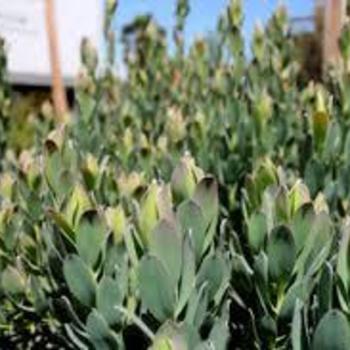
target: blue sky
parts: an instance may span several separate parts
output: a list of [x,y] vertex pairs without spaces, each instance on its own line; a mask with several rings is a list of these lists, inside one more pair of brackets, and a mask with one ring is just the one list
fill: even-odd
[[[116,26],[118,30],[126,23],[128,23],[136,14],[145,13],[152,13],[159,23],[166,28],[172,28],[174,21],[174,16],[175,0],[119,0],[119,5],[118,14],[116,20]],[[188,43],[201,34],[205,34],[215,29],[218,16],[225,8],[230,0],[190,0],[191,6],[191,12],[187,23],[186,32],[186,39]],[[245,13],[245,18],[244,31],[245,37],[249,40],[255,24],[258,20],[264,24],[281,0],[243,0]],[[292,16],[308,15],[312,13],[314,1],[310,0],[285,0],[284,2],[288,7]]]

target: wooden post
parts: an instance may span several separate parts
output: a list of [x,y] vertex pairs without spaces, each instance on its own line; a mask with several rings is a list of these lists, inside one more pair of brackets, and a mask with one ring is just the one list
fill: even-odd
[[335,65],[339,63],[341,58],[338,42],[340,37],[342,26],[346,17],[346,0],[325,0],[324,21],[324,29],[323,58],[324,68],[328,65]]
[[46,22],[48,42],[52,77],[52,92],[54,105],[57,118],[59,123],[66,123],[68,115],[67,99],[62,76],[61,67],[59,48],[58,36],[57,32],[55,15],[54,0],[45,0],[46,4]]

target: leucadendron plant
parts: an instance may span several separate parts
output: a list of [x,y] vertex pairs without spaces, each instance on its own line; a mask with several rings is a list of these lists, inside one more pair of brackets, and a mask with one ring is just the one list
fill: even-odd
[[[48,100],[41,108],[29,98],[21,105],[21,93],[13,93],[7,81],[6,44],[0,41],[0,347],[24,349],[51,347],[69,349],[120,349],[185,350],[263,349],[328,350],[349,348],[349,193],[350,146],[349,125],[349,23],[344,26],[339,43],[343,61],[339,66],[326,71],[322,80],[307,82],[298,56],[286,9],[279,6],[265,26],[256,26],[248,55],[243,33],[244,13],[242,0],[230,0],[218,20],[217,28],[210,35],[202,36],[190,43],[186,40],[186,21],[194,4],[186,0],[178,0],[175,5],[174,50],[169,50],[166,32],[150,15],[141,15],[123,28],[119,41],[113,30],[118,1],[107,0],[104,28],[106,54],[102,56],[86,37],[81,44],[81,69],[77,74],[71,123],[55,125],[54,112]],[[125,75],[122,80],[115,65],[118,53],[123,54]],[[21,124],[10,114],[27,113]]]
[[312,342],[320,343],[318,331],[313,337],[313,328],[326,313],[331,312],[333,304],[333,285],[337,279],[334,263],[335,249],[338,239],[337,229],[329,214],[329,208],[323,195],[319,194],[313,201],[307,186],[299,179],[290,187],[285,173],[275,167],[268,160],[264,160],[253,175],[249,179],[249,190],[245,196],[245,215],[244,236],[240,242],[235,238],[231,246],[231,252],[233,300],[240,312],[246,312],[250,325],[249,331],[246,327],[239,331],[245,337],[250,338],[250,347],[263,348],[311,348]]
[[[108,189],[115,192],[114,196],[104,196],[102,182],[112,175],[109,162],[103,165],[89,154],[82,155],[59,129],[47,137],[45,152],[37,169],[31,154],[23,154],[21,166],[22,178],[18,180],[19,192],[15,191],[15,183],[10,173],[3,173],[0,192],[4,202],[1,212],[1,224],[3,235],[3,252],[7,254],[1,274],[2,293],[8,300],[3,311],[4,320],[11,320],[11,313],[24,317],[47,317],[43,325],[50,328],[62,344],[79,348],[113,349],[124,348],[129,327],[136,327],[146,338],[145,343],[157,349],[165,343],[175,349],[179,341],[188,349],[215,344],[224,350],[229,338],[229,307],[225,297],[229,279],[228,254],[219,249],[215,238],[219,217],[218,187],[215,178],[205,175],[189,155],[184,156],[174,171],[169,185],[156,180],[138,197],[132,192],[121,192],[116,184]],[[18,209],[11,206],[17,195]],[[207,333],[203,335],[203,327]]]
[[[136,207],[128,219],[121,205],[105,209],[106,227],[102,223],[83,189],[73,189],[71,196],[60,212],[50,213],[63,238],[62,244],[74,252],[63,257],[63,280],[71,294],[54,300],[58,308],[63,307],[69,309],[70,322],[65,327],[67,334],[75,344],[92,344],[96,346],[120,346],[120,326],[134,323],[148,338],[154,350],[166,343],[173,348],[179,341],[187,349],[214,344],[223,350],[228,340],[228,307],[223,298],[228,284],[227,255],[214,248],[214,236],[217,227],[219,206],[217,183],[212,177],[205,176],[203,172],[187,154],[174,171],[170,186],[153,182],[138,203],[132,203]],[[83,306],[92,310],[84,323],[80,315]],[[203,339],[200,331],[203,326],[212,328],[209,335]],[[71,213],[67,208],[74,211],[76,224],[68,219]],[[92,326],[105,327],[97,335]],[[63,250],[61,245],[52,250],[53,255]],[[172,193],[177,198],[176,205],[172,200]],[[107,226],[112,233],[107,236]],[[123,286],[128,289],[119,290]],[[60,268],[53,266],[55,271]],[[62,258],[56,257],[56,262]],[[145,322],[143,314],[147,315]]]
[[[177,349],[182,344],[180,348],[191,349],[213,346],[223,350],[228,342],[228,302],[223,299],[229,282],[228,254],[215,248],[214,236],[217,231],[219,210],[218,189],[215,179],[206,175],[196,166],[191,158],[187,155],[180,162],[173,173],[171,185],[167,187],[152,184],[141,203],[139,225],[139,230],[143,245],[144,254],[138,264],[138,281],[142,310],[152,316],[153,323],[162,325],[155,335],[153,349],[161,349],[161,344],[168,342],[169,349]],[[201,329],[206,326],[207,335],[203,340]],[[172,204],[172,194],[177,198],[176,205]]]

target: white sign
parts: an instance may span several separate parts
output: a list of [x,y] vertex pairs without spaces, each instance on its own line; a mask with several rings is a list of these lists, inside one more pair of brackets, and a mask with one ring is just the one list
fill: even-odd
[[[4,38],[7,44],[9,76],[11,82],[20,84],[49,85],[51,80],[51,72],[45,16],[45,0],[0,0],[0,36]],[[83,38],[88,37],[95,45],[100,50],[102,42],[103,0],[55,0],[55,9],[57,30],[59,38],[59,47],[63,77],[66,84],[71,85],[78,72],[80,65],[80,45]]]

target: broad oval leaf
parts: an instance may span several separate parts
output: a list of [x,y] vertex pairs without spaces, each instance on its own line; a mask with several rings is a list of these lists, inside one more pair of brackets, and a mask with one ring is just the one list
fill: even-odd
[[106,239],[106,229],[98,215],[96,211],[89,211],[84,214],[79,223],[76,234],[77,248],[80,256],[89,266],[93,267],[97,263],[98,258]]
[[81,303],[87,306],[93,306],[95,302],[95,295],[96,285],[93,274],[80,257],[76,255],[70,255],[65,259],[63,268],[64,276],[70,291]]
[[139,273],[139,282],[140,294],[142,302],[159,321],[163,321],[173,316],[176,300],[175,287],[173,280],[160,260],[156,257],[147,254],[140,262]]
[[177,220],[180,224],[183,235],[189,234],[193,243],[193,247],[195,252],[196,260],[198,263],[202,255],[206,233],[206,222],[201,207],[191,200],[183,202],[178,208],[177,213]]
[[226,267],[224,258],[220,254],[216,254],[207,257],[203,262],[199,270],[197,277],[197,286],[199,287],[206,284],[208,289],[208,294],[209,300],[213,300],[217,292],[218,292],[224,281],[226,276]]
[[331,310],[322,318],[316,329],[313,339],[312,346],[312,350],[348,350],[350,342],[350,330],[348,320],[342,312],[338,310]]
[[296,249],[297,254],[303,249],[307,240],[308,236],[311,232],[312,225],[315,217],[315,213],[312,204],[307,203],[300,207],[297,211],[291,223],[293,235],[295,241]]
[[290,230],[287,226],[281,226],[277,227],[272,231],[269,239],[267,252],[269,265],[269,274],[272,279],[277,282],[282,282],[287,280],[292,272],[296,256],[295,243],[292,234]]
[[181,273],[182,257],[182,240],[177,228],[174,224],[170,222],[163,219],[157,225],[152,233],[150,240],[150,253],[158,258],[166,269],[169,275],[172,280],[172,285],[177,285]]
[[97,309],[104,318],[109,325],[115,325],[121,323],[121,316],[119,312],[115,309],[114,305],[121,305],[123,301],[123,297],[120,288],[119,283],[115,280],[110,277],[106,276],[101,280],[98,286],[97,291],[96,301]]
[[86,326],[87,333],[88,333],[93,344],[96,349],[119,349],[119,343],[117,338],[114,332],[112,332],[104,318],[100,315],[96,309],[93,309],[89,315],[87,319]]
[[263,247],[264,245],[265,239],[267,236],[267,223],[265,215],[262,213],[255,213],[250,216],[248,223],[248,241],[251,248],[254,253],[258,253]]

